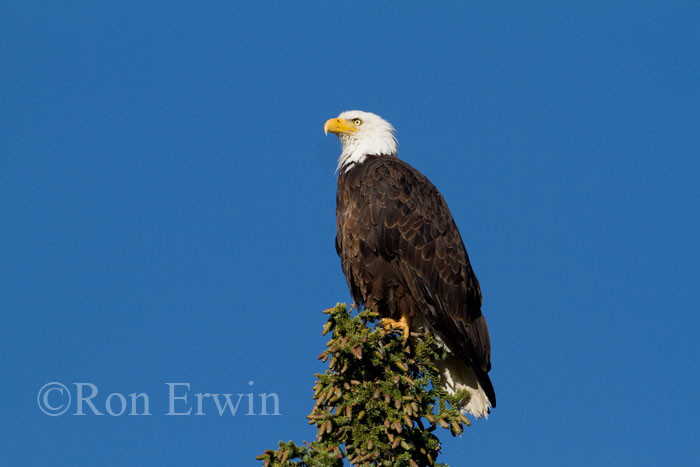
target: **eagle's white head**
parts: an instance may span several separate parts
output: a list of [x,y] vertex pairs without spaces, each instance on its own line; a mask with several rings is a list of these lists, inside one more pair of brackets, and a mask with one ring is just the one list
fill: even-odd
[[368,155],[380,155],[397,156],[398,150],[398,144],[394,134],[394,129],[392,125],[377,115],[369,112],[353,110],[343,112],[336,118],[329,119],[324,126],[325,133],[331,132],[338,136],[342,145],[342,151],[339,157],[337,169],[349,170],[353,165],[362,163]]

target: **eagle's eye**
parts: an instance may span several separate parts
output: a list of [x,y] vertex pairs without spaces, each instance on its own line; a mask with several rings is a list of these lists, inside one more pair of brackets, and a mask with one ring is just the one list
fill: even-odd
[[354,122],[355,126],[359,126],[363,123],[361,119],[355,119]]

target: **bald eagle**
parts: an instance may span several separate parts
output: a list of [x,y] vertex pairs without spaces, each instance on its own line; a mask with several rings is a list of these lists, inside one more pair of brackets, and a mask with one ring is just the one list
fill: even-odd
[[423,174],[397,157],[397,142],[392,125],[377,115],[361,111],[347,111],[325,122],[324,130],[337,135],[342,143],[342,151],[339,157],[336,206],[337,222],[336,250],[354,302],[378,312],[383,318],[382,325],[392,330],[400,330],[404,338],[421,328],[433,334],[441,345],[446,346],[450,356],[440,364],[443,385],[450,394],[466,388],[472,396],[462,411],[477,417],[488,416],[491,407],[496,407],[495,391],[488,375],[490,368],[490,339],[486,321],[481,311],[482,299],[479,283],[472,268],[459,231],[440,192]]

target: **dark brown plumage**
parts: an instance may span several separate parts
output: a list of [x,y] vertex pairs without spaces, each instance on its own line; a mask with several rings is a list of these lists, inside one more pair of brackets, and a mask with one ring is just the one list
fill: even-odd
[[472,269],[464,244],[446,203],[439,191],[426,177],[408,164],[391,155],[367,155],[366,159],[346,170],[341,170],[338,178],[336,247],[351,294],[358,305],[368,307],[385,317],[397,320],[403,315],[415,316],[421,314],[458,359],[472,368],[492,407],[496,405],[495,393],[489,377],[491,348],[487,323],[481,312],[481,293],[479,283]]

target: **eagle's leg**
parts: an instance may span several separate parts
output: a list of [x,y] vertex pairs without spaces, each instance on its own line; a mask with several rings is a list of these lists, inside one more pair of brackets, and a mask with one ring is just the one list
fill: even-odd
[[411,317],[407,314],[402,314],[402,317],[398,320],[394,320],[390,318],[385,318],[380,321],[380,325],[385,329],[386,334],[396,331],[400,331],[402,335],[403,340],[405,341],[409,338],[410,332]]

